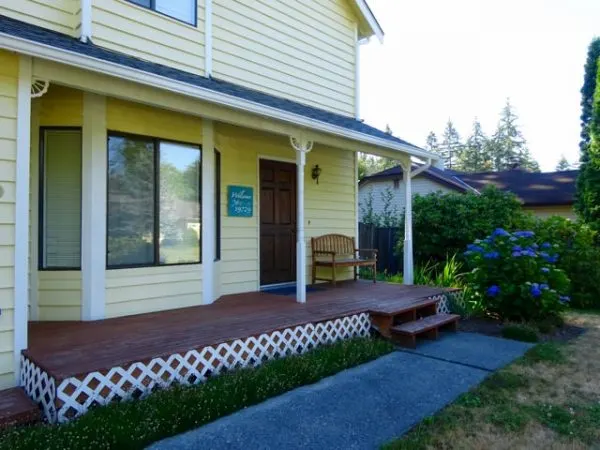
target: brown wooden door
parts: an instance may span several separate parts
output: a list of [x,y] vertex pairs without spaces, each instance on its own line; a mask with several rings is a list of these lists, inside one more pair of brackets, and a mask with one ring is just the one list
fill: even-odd
[[264,285],[294,281],[296,276],[296,166],[292,164],[266,160],[260,160],[260,283]]

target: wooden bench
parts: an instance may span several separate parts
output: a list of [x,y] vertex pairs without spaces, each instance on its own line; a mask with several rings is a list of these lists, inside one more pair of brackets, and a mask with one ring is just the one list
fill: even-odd
[[[334,286],[336,285],[336,269],[342,267],[354,267],[354,280],[358,280],[358,267],[369,266],[373,268],[373,282],[376,283],[376,273],[377,253],[377,249],[357,249],[354,237],[350,237],[338,234],[330,234],[317,237],[311,239],[312,261],[312,284],[315,284],[317,280],[331,281]],[[332,279],[317,278],[317,267],[324,267],[331,268],[332,272]],[[368,257],[362,257],[361,254],[369,253]]]

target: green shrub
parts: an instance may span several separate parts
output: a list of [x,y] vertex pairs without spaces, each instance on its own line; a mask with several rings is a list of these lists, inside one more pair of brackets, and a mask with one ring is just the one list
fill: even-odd
[[538,342],[539,339],[538,334],[536,329],[528,325],[520,324],[510,324],[503,327],[502,332],[502,336],[506,338],[526,342],[532,342],[530,343]]
[[[435,263],[444,261],[448,255],[461,254],[467,244],[473,242],[476,238],[487,235],[499,227],[513,229],[513,225],[523,220],[524,215],[519,202],[513,194],[500,191],[496,188],[490,187],[483,190],[481,194],[469,193],[464,194],[458,193],[434,193],[423,196],[416,196],[413,201],[413,228],[415,261],[417,265],[424,265],[431,261]],[[397,253],[402,253],[403,239],[399,239]],[[400,229],[405,228],[402,222]]]
[[495,314],[500,318],[522,322],[534,321],[559,316],[570,299],[567,295],[569,288],[569,280],[563,271],[555,267],[559,257],[555,246],[548,242],[536,243],[533,231],[521,231],[510,233],[502,229],[497,229],[489,236],[483,240],[476,240],[474,244],[470,244],[464,254],[471,270],[466,276],[471,295],[480,301],[486,311]]
[[561,217],[552,217],[548,219],[536,221],[532,228],[535,232],[539,240],[553,242],[556,246],[557,251],[561,256],[557,263],[557,267],[563,270],[571,280],[571,306],[577,308],[600,308],[600,249],[596,243],[596,233],[588,226],[579,222],[574,222]]

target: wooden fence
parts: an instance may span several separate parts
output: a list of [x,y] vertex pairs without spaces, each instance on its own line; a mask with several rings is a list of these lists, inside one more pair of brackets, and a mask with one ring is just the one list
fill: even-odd
[[372,248],[378,250],[378,257],[377,270],[380,272],[387,271],[388,273],[395,274],[402,271],[402,255],[396,255],[396,248],[400,233],[400,228],[396,227],[378,227],[369,224],[359,223],[359,248]]

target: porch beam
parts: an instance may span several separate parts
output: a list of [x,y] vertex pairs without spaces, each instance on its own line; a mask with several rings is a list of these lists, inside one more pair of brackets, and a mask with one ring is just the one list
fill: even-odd
[[215,174],[214,141],[214,125],[212,120],[203,119],[202,150],[202,223],[201,227],[202,239],[202,284],[203,288],[202,295],[202,304],[211,304],[216,300],[215,296],[214,275],[216,250],[215,245],[216,234],[215,207]]
[[28,338],[29,275],[29,223],[30,189],[30,155],[31,99],[32,63],[31,57],[19,56],[19,72],[17,96],[17,122],[16,126],[17,136],[15,203],[15,227],[14,236],[15,240],[14,259],[14,366],[17,385],[20,379],[20,359],[21,351],[27,348]]
[[107,164],[106,98],[95,94],[85,92],[83,103],[82,162],[82,205],[81,256],[82,302],[81,319],[85,321],[103,319],[105,315],[106,281],[106,260]]
[[297,177],[297,238],[296,261],[296,298],[298,303],[306,303],[306,263],[305,220],[304,215],[305,209],[304,204],[305,176],[306,154],[312,150],[313,142],[303,137],[290,136],[290,142],[296,153]]

